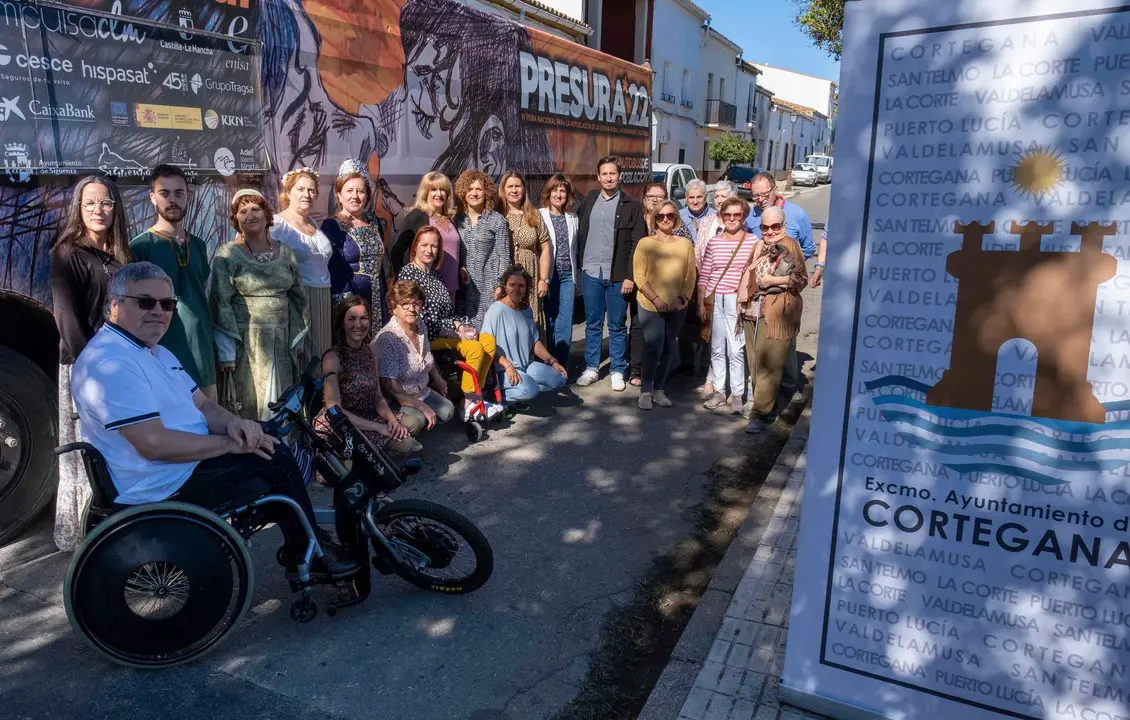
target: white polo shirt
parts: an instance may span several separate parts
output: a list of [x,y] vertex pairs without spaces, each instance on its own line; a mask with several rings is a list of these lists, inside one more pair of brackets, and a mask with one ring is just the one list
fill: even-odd
[[136,337],[107,321],[80,354],[72,370],[71,391],[80,417],[82,436],[104,455],[114,484],[119,494],[116,502],[130,505],[164,500],[177,491],[194,471],[198,462],[172,463],[149,460],[142,456],[119,431],[124,427],[158,418],[167,429],[201,435],[209,434],[206,417],[194,406],[193,394],[198,388],[173,354],[162,346],[151,349]]

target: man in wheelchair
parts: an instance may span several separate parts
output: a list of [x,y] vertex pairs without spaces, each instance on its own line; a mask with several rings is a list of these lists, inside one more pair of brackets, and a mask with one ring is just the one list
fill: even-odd
[[[126,265],[112,278],[107,292],[106,323],[74,362],[72,390],[84,438],[104,455],[117,494],[116,505],[133,505],[170,499],[215,510],[242,505],[272,492],[289,496],[302,508],[311,526],[320,534],[301,472],[288,448],[264,433],[257,422],[238,418],[202,393],[172,353],[158,344],[168,328],[177,303],[169,276],[154,264],[144,262]],[[270,518],[280,526],[291,571],[307,549],[308,538],[301,519],[284,506]],[[324,556],[313,560],[312,574],[335,577],[353,574],[360,566],[320,535]]]

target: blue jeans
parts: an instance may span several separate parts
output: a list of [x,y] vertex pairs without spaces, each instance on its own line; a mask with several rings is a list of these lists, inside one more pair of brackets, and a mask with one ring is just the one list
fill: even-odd
[[607,312],[611,372],[624,374],[627,370],[626,348],[627,344],[626,321],[628,305],[628,300],[621,292],[622,282],[595,278],[582,271],[582,292],[585,305],[586,321],[585,354],[586,369],[590,369],[595,371],[599,369],[605,316]]
[[555,268],[549,286],[549,290],[545,302],[545,311],[550,327],[552,337],[549,349],[553,355],[565,368],[569,367],[572,343],[574,302],[575,298],[575,285],[571,270],[561,271]]
[[518,370],[520,381],[517,385],[511,383],[504,372],[502,373],[503,393],[503,400],[508,403],[530,400],[534,398],[541,392],[553,392],[561,389],[567,384],[567,379],[549,366],[537,361],[532,361],[524,371]]

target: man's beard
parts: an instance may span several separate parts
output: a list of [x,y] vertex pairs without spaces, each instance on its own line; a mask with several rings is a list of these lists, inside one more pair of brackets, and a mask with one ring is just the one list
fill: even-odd
[[185,210],[174,205],[163,210],[159,208],[157,209],[157,213],[160,218],[171,223],[176,223],[182,220],[185,215]]

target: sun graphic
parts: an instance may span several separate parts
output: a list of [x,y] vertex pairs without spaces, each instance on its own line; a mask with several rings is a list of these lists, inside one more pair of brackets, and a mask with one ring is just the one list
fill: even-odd
[[1012,187],[1024,198],[1040,198],[1045,194],[1055,189],[1062,181],[1065,162],[1063,155],[1054,149],[1040,147],[1018,156],[1012,167]]

